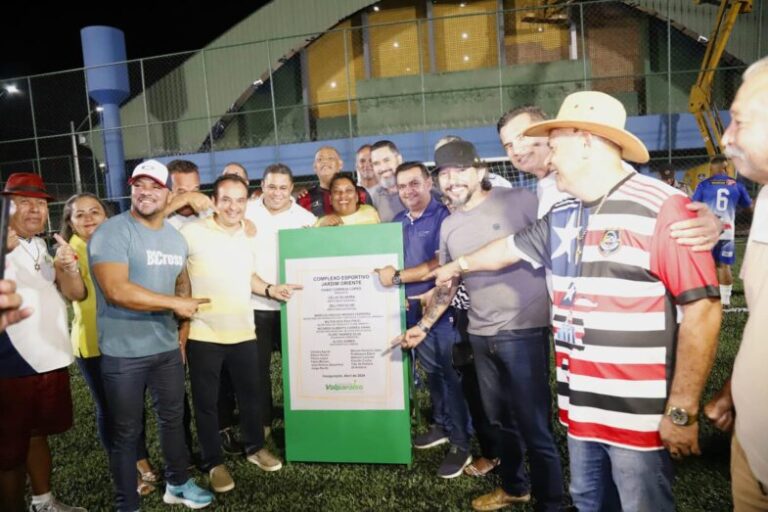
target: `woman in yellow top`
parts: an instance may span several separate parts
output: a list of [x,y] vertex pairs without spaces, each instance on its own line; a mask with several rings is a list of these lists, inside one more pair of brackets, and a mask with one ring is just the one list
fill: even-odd
[[352,177],[347,174],[335,174],[330,183],[331,204],[335,213],[323,216],[316,223],[316,227],[344,225],[375,224],[380,223],[380,219],[376,209],[369,205],[360,205],[356,185]]
[[[87,296],[84,300],[72,302],[74,315],[72,320],[71,339],[76,360],[86,383],[94,399],[96,414],[98,436],[103,447],[108,451],[109,445],[106,423],[106,407],[105,394],[101,374],[101,356],[98,346],[98,334],[96,322],[97,306],[93,280],[90,274],[87,250],[87,243],[99,225],[105,221],[108,216],[108,208],[98,197],[90,193],[80,193],[69,198],[64,206],[62,217],[61,237],[68,242],[76,253],[80,272],[87,289]],[[154,489],[153,483],[158,482],[159,477],[148,461],[144,432],[141,433],[137,449],[138,492],[144,496]]]

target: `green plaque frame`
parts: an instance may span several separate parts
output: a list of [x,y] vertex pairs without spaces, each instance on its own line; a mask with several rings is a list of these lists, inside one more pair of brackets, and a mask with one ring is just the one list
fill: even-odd
[[[291,404],[290,381],[290,367],[287,310],[283,304],[281,317],[282,337],[286,461],[412,464],[410,411],[409,358],[404,355],[402,369],[404,400],[403,410],[294,410]],[[347,226],[285,230],[279,232],[280,275],[281,282],[286,282],[286,260],[306,258],[333,257],[385,254],[396,254],[400,269],[403,264],[403,250],[402,227],[398,222],[373,225]],[[405,330],[405,310],[401,307],[400,316],[401,332]],[[405,294],[400,288],[400,303],[404,304]],[[383,347],[391,340],[382,340]]]

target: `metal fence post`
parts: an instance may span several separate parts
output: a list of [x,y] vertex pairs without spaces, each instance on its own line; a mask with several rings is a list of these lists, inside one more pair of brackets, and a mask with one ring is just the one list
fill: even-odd
[[762,30],[764,22],[763,23],[764,12],[763,8],[765,3],[763,0],[759,2],[758,20],[758,24],[757,45],[757,52],[756,61],[763,57],[762,42],[763,32]]
[[151,140],[150,123],[148,109],[147,91],[146,84],[144,64],[144,59],[139,59],[142,91],[143,106],[145,118],[146,135],[147,143],[147,155],[150,156],[152,155],[152,147]]
[[352,84],[350,76],[350,63],[348,51],[347,30],[345,27],[341,33],[343,39],[344,59],[346,76],[347,86],[347,107],[349,136],[350,140],[354,138],[353,127],[352,111],[351,90]]
[[[423,52],[421,47],[422,41],[422,31],[421,22],[418,18],[416,21],[417,45],[419,60],[420,92],[422,116],[422,123],[421,130],[423,141],[425,155],[429,155],[430,151],[427,135],[427,118],[426,95]],[[431,23],[430,19],[427,23]]]
[[29,93],[30,105],[31,116],[32,122],[36,161],[36,170],[38,175],[42,175],[41,163],[39,147],[37,128],[36,124],[34,104],[32,86],[30,77],[27,77],[27,84]]
[[74,121],[70,121],[71,137],[71,142],[73,155],[72,156],[73,160],[74,174],[76,189],[77,193],[82,193],[82,184],[80,168],[79,161],[78,146],[77,135],[75,129]]
[[499,114],[500,116],[504,114],[503,81],[503,67],[506,66],[505,32],[505,27],[503,5],[503,0],[497,0],[496,22],[497,32],[497,50],[499,97]]
[[667,51],[668,69],[667,80],[668,106],[667,110],[668,122],[668,163],[672,164],[672,150],[673,136],[672,131],[673,127],[672,112],[672,63],[671,59],[672,54],[671,49],[672,45],[671,34],[670,3],[667,3]]
[[208,154],[209,162],[212,169],[215,168],[215,149],[214,132],[212,122],[210,100],[207,71],[206,62],[206,50],[204,47],[201,51],[201,57],[203,72],[204,95],[206,110],[206,124],[208,128],[208,140],[209,138]]
[[584,16],[583,5],[585,4],[579,3],[580,15],[580,36],[582,52],[583,74],[583,85],[586,90],[588,86],[587,79],[588,68],[587,70],[587,59],[586,44],[584,24]]
[[210,142],[209,147],[209,154],[212,154],[214,150],[214,140],[211,114],[210,99],[208,86],[206,62],[206,49],[201,49],[201,56],[203,72],[204,92],[204,96],[206,108],[206,121],[208,128],[208,134]]
[[270,86],[270,92],[272,105],[273,123],[275,138],[275,157],[279,162],[280,149],[278,129],[278,124],[276,112],[276,106],[272,68],[270,44],[270,39],[267,39],[266,42],[269,78]]

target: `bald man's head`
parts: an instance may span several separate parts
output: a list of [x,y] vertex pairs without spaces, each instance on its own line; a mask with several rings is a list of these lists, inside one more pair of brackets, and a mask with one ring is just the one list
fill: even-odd
[[327,189],[330,185],[330,181],[334,175],[342,170],[343,164],[340,154],[333,146],[323,146],[316,151],[313,166],[315,172],[318,177],[321,187]]

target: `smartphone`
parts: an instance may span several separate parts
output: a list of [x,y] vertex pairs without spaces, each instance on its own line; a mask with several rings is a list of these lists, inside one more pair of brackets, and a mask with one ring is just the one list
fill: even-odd
[[10,208],[12,201],[11,197],[3,195],[4,196],[0,196],[0,273],[0,279],[4,279],[4,274],[6,266],[6,260],[8,231],[10,220]]

